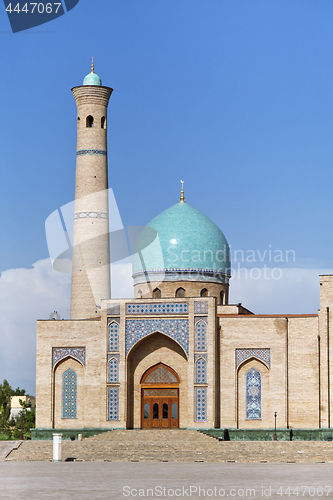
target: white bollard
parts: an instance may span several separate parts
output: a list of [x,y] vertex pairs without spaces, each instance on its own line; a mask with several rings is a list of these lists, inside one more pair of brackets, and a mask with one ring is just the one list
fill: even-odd
[[78,441],[82,441],[82,434],[78,434]]
[[62,438],[62,434],[57,433],[53,433],[53,460],[54,462],[58,462],[61,461],[61,454]]

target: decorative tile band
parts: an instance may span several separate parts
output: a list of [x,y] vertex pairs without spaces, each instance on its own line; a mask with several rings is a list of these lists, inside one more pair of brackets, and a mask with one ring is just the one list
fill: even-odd
[[120,315],[120,303],[116,303],[110,304],[111,303],[107,304],[107,314],[110,315]]
[[207,353],[195,353],[194,355],[194,359],[195,363],[199,358],[202,358],[206,360],[207,361],[208,361],[208,357]]
[[204,321],[207,325],[208,321],[208,317],[206,316],[196,316],[195,319],[195,324],[199,322],[200,321]]
[[207,382],[207,363],[203,358],[199,358],[196,362],[195,364],[196,370],[195,368],[196,376],[195,383],[198,384],[206,384]]
[[112,353],[110,355],[110,352],[107,356],[107,361],[110,361],[110,359],[114,358],[118,360],[119,362],[120,360],[120,354]]
[[119,361],[113,355],[108,361],[108,382],[111,383],[119,383]]
[[208,313],[208,301],[194,301],[194,313],[197,314],[203,314]]
[[207,349],[207,324],[205,321],[201,320],[196,323],[195,328],[195,350],[198,351],[206,351]]
[[162,319],[158,320],[154,319],[150,320],[143,319],[141,320],[126,320],[126,355],[135,343],[149,334],[156,332],[160,332],[170,336],[183,347],[188,356],[189,350],[189,323],[187,319]]
[[119,388],[117,387],[108,387],[108,420],[111,421],[118,421],[119,419]]
[[111,321],[108,327],[109,329],[109,346],[108,350],[111,351],[119,351],[119,324],[115,321]]
[[207,420],[207,389],[208,388],[205,387],[201,388],[195,388],[195,401],[196,411],[195,409],[196,422],[206,422]]
[[166,302],[168,303],[130,303],[126,304],[126,314],[188,314],[188,303]]
[[259,371],[253,368],[247,372],[246,377],[246,420],[261,420],[261,375]]
[[270,349],[268,348],[264,348],[262,349],[236,349],[236,369],[242,363],[247,360],[253,357],[257,358],[262,361],[270,368]]
[[229,275],[228,273],[224,268],[219,270],[218,269],[192,268],[162,268],[160,269],[146,269],[143,271],[139,271],[133,274],[133,278],[134,277],[141,274],[148,273],[162,273],[166,274],[175,272],[186,273],[192,273],[194,272],[202,274],[214,274],[219,275],[221,274],[230,276]]
[[78,212],[74,214],[74,219],[95,218],[108,219],[108,213],[98,212]]
[[65,371],[63,375],[62,386],[62,419],[76,419],[77,417],[76,410],[77,412],[77,376],[74,370],[69,368]]
[[84,150],[78,150],[76,154],[78,156],[90,155],[107,156],[107,151],[103,150],[93,149],[86,149]]
[[83,366],[85,366],[86,356],[86,352],[85,348],[73,347],[69,348],[52,348],[52,367],[54,368],[55,364],[62,359],[66,357],[70,356],[76,359],[80,362],[81,362]]

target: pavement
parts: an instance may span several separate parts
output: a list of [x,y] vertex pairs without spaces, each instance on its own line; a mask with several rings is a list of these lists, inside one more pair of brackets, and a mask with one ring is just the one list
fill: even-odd
[[184,463],[169,462],[163,463],[139,462],[135,463],[115,462],[20,462],[0,461],[0,500],[17,500],[22,498],[26,500],[53,499],[66,500],[135,499],[139,498],[158,499],[190,498],[195,500],[211,498],[221,498],[235,500],[251,498],[261,500],[333,499],[333,465],[329,463],[311,464],[291,463],[287,464],[265,463]]

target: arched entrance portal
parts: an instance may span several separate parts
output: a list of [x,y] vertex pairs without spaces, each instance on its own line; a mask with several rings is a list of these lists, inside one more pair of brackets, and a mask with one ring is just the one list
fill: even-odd
[[179,378],[176,372],[162,363],[158,364],[148,369],[144,374],[141,380],[141,428],[145,429],[150,428],[179,428]]

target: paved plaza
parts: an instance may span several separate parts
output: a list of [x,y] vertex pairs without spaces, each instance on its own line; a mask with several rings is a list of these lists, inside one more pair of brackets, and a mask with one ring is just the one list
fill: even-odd
[[237,500],[247,498],[283,500],[300,498],[304,499],[333,498],[333,468],[331,464],[285,464],[225,463],[158,463],[84,462],[80,463],[70,462],[12,462],[0,461],[0,500],[34,499],[39,500],[57,499],[64,500],[134,499],[139,498],[158,499],[185,498],[197,499],[210,498],[233,498]]

